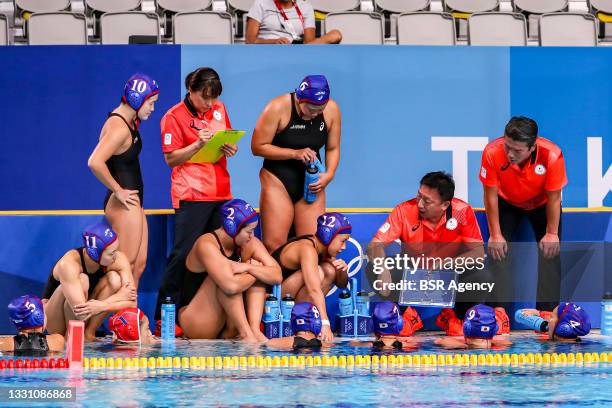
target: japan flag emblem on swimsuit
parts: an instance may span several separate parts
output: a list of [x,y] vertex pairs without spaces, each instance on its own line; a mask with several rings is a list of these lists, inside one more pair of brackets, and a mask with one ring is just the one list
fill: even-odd
[[215,110],[213,113],[213,116],[215,120],[220,121],[222,120],[222,116],[220,112]]
[[537,166],[536,164],[534,171],[536,175],[540,175],[540,176],[545,174],[546,172],[546,168],[542,164],[538,164]]

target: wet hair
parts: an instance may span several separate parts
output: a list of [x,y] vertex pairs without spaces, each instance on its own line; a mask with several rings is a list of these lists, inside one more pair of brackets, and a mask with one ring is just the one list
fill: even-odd
[[452,176],[447,173],[440,171],[428,173],[421,179],[420,184],[437,190],[443,202],[452,200],[454,196],[455,184]]
[[534,120],[523,116],[516,116],[511,118],[505,128],[504,135],[515,141],[526,143],[530,149],[535,144],[538,133],[538,125]]
[[185,86],[188,91],[201,93],[204,97],[215,98],[219,97],[222,92],[222,86],[219,75],[214,69],[207,67],[201,67],[188,74],[185,79]]

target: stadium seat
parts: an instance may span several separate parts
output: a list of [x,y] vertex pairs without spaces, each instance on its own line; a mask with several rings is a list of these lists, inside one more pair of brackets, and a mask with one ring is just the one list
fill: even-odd
[[488,13],[473,13],[468,20],[468,41],[469,45],[482,46],[527,46],[527,28],[525,16],[519,13],[493,12]]
[[122,12],[118,13],[107,13],[103,14],[100,20],[101,44],[128,44],[131,36],[147,36],[156,37],[158,44],[160,40],[160,32],[159,19],[157,15],[153,13],[137,12]]
[[544,14],[540,17],[539,30],[539,42],[541,46],[597,46],[597,25],[595,17],[591,14],[573,13],[551,13],[549,14]]
[[374,0],[374,11],[381,13],[384,17],[385,31],[385,37],[389,37],[391,32],[397,32],[397,18],[399,14],[408,12],[429,11],[430,9],[430,0]]
[[324,32],[327,33],[334,29],[338,29],[342,34],[342,44],[384,44],[383,25],[382,15],[378,13],[360,12],[339,12],[337,13],[329,13],[325,19],[324,28]]
[[213,0],[156,0],[156,9],[161,18],[162,25],[164,28],[164,35],[168,38],[174,31],[173,23],[175,14],[181,12],[192,12],[208,10],[212,8]]
[[29,45],[83,45],[87,44],[87,24],[85,16],[82,14],[66,12],[56,12],[52,13],[36,13],[31,16],[27,22],[27,36]]
[[430,9],[430,0],[374,0],[375,11],[380,12],[394,13],[397,14],[411,12],[416,12]]
[[173,19],[174,39],[174,44],[233,44],[233,39],[232,18],[230,14],[221,12],[203,11],[198,12],[187,12],[175,14]]
[[230,11],[236,11],[244,13],[248,12],[255,0],[226,0],[227,8]]
[[612,24],[612,0],[587,0],[588,7],[591,13],[596,16],[600,23],[600,33],[601,37],[606,37],[606,24]]
[[563,11],[567,10],[568,6],[568,0],[513,0],[513,7],[516,12],[525,12],[535,14],[541,14],[557,12]]
[[190,12],[207,10],[211,8],[213,0],[156,0],[156,4],[158,9],[175,13],[184,12]]
[[361,2],[360,0],[308,0],[313,7],[315,11],[318,11],[324,13],[351,11],[358,10],[360,6]]
[[397,43],[401,45],[446,45],[450,46],[455,45],[456,41],[455,21],[453,17],[450,13],[430,12],[416,12],[412,13],[403,13],[398,17],[397,28]]
[[22,12],[28,12],[32,13],[64,11],[70,8],[70,0],[15,0],[15,9]]
[[106,13],[125,12],[129,11],[138,10],[141,6],[141,0],[85,0],[86,8],[89,10],[96,12]]
[[499,0],[445,0],[444,2],[445,10],[453,13],[455,17],[466,18],[468,17],[464,14],[469,14],[482,12],[493,11],[499,9]]
[[226,4],[228,12],[235,16],[236,22],[236,37],[244,38],[245,34],[246,20],[246,15],[253,4],[255,0],[226,0]]
[[8,28],[9,26],[7,17],[3,14],[0,14],[0,46],[6,45],[10,45],[9,38],[9,30]]
[[515,12],[526,14],[528,26],[528,34],[530,38],[537,38],[539,18],[541,14],[568,11],[568,0],[513,0],[513,7]]

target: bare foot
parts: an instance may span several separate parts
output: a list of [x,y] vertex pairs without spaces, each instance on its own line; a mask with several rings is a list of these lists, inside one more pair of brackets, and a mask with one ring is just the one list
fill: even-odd
[[254,336],[256,337],[259,342],[267,342],[268,340],[268,338],[260,331],[259,327],[254,328],[252,327],[251,326],[251,331],[252,331]]
[[100,341],[95,335],[95,333],[93,334],[85,332],[85,337],[84,335],[85,342],[89,343],[90,342],[96,342]]

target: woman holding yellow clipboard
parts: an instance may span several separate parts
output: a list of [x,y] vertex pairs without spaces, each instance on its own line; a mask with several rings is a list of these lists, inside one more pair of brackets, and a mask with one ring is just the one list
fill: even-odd
[[178,309],[189,302],[202,282],[185,282],[185,279],[202,278],[197,274],[190,274],[186,278],[185,259],[198,237],[207,232],[213,231],[220,226],[219,211],[220,206],[232,197],[226,158],[234,156],[237,151],[236,143],[224,143],[219,146],[217,160],[199,152],[215,137],[217,132],[231,129],[230,121],[224,104],[218,99],[222,92],[222,86],[218,73],[211,68],[199,68],[186,76],[185,85],[188,92],[184,100],[173,107],[163,117],[161,123],[162,149],[167,164],[172,168],[171,185],[172,204],[175,211],[174,245],[167,264],[158,295],[155,319],[159,321],[161,303],[169,296]]
[[[260,209],[262,220],[263,242],[271,253],[286,242],[291,226],[294,225],[296,236],[314,234],[316,230],[316,221],[318,216],[325,212],[325,188],[332,181],[340,159],[341,115],[337,103],[330,98],[330,88],[324,75],[310,75],[304,78],[295,92],[279,96],[268,103],[258,121],[253,134],[251,147],[253,154],[264,158],[263,168],[260,172],[261,191],[260,198]],[[325,163],[326,171],[320,173],[318,181],[308,186],[309,191],[317,195],[316,200],[310,204],[303,199],[306,165],[321,159],[320,150],[325,147]]]

